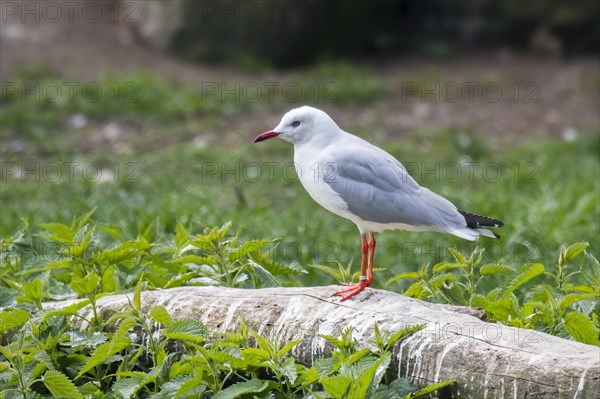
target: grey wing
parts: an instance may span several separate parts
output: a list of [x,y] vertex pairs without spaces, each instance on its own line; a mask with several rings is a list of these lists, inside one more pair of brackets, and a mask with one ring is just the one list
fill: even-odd
[[365,221],[381,223],[399,223],[417,226],[425,226],[440,230],[466,227],[465,219],[451,202],[425,188],[419,186],[398,161],[386,152],[375,147],[371,148],[358,147],[334,157],[329,173],[324,174],[324,180],[347,204],[350,211]]

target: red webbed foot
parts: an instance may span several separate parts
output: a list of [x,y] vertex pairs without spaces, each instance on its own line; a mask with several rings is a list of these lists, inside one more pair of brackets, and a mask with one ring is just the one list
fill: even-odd
[[344,301],[356,295],[362,291],[368,286],[366,280],[363,280],[358,283],[347,283],[341,284],[349,287],[345,289],[334,293],[333,296],[341,296],[341,301]]

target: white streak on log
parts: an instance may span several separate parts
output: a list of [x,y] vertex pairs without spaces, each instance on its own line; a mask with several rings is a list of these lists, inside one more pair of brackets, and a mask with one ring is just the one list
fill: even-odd
[[398,378],[402,377],[401,374],[400,375],[401,371],[402,360],[404,359],[406,363],[405,370],[405,374],[403,377],[408,377],[409,373],[410,365],[410,361],[411,357],[410,354],[403,356],[403,352],[405,347],[414,339],[418,337],[415,333],[414,335],[410,336],[401,342],[400,347],[399,353],[397,357],[399,363],[398,364]]
[[443,365],[443,361],[445,357],[452,348],[457,345],[460,341],[452,343],[451,343],[447,345],[446,346],[440,354],[437,359],[436,373],[435,374],[434,378],[434,382],[439,382],[439,376]]
[[[585,383],[585,378],[587,374],[588,370],[589,369],[585,369],[581,376],[577,389],[573,397],[575,399],[576,399],[579,393],[583,391]],[[600,395],[600,391],[598,394]]]
[[221,326],[222,331],[227,331],[230,325],[234,318],[235,314],[239,307],[243,305],[244,301],[244,299],[240,299],[239,301],[235,302],[232,306],[228,307],[227,312]]

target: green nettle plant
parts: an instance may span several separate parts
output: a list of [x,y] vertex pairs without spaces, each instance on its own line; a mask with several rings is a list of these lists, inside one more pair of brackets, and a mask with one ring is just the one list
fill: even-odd
[[[451,383],[446,381],[418,391],[407,378],[390,381],[385,372],[390,363],[391,346],[422,327],[408,328],[394,334],[377,331],[371,349],[360,348],[349,328],[339,338],[324,336],[333,346],[333,354],[308,367],[297,363],[291,352],[299,340],[282,345],[247,329],[243,321],[236,331],[227,333],[212,333],[200,321],[189,319],[174,320],[164,306],[142,307],[141,289],[176,287],[182,285],[216,285],[232,287],[265,287],[282,285],[279,279],[306,272],[297,265],[288,266],[272,261],[273,242],[266,240],[240,241],[239,237],[229,235],[231,224],[207,229],[201,234],[192,235],[180,224],[172,237],[157,237],[151,225],[135,239],[125,239],[118,230],[111,227],[96,228],[90,222],[93,211],[67,225],[56,223],[40,224],[41,233],[33,235],[26,220],[21,231],[2,242],[0,298],[3,308],[0,314],[0,332],[3,344],[0,348],[0,399],[49,397],[92,398],[299,398],[312,395],[316,398],[419,397]],[[100,314],[97,303],[100,298],[111,293],[131,290],[133,295],[128,309],[110,316]],[[50,300],[71,299],[73,303],[55,309]]]
[[[383,332],[376,326],[372,340],[360,343],[352,335],[353,329],[343,330],[340,336],[321,336],[332,347],[332,354],[316,361],[312,368],[299,363],[292,354],[299,341],[279,343],[248,329],[242,322],[234,332],[215,333],[193,318],[175,320],[164,306],[143,306],[141,290],[189,285],[215,285],[231,287],[258,288],[289,284],[305,270],[296,265],[283,265],[271,259],[276,243],[268,240],[242,241],[239,236],[230,234],[231,224],[210,228],[194,235],[179,223],[172,234],[160,233],[153,223],[133,239],[125,237],[118,229],[90,223],[93,211],[73,220],[72,224],[48,223],[32,227],[25,220],[20,231],[1,242],[0,293],[0,399],[67,398],[305,398],[415,398],[452,384],[448,380],[419,390],[406,378],[393,379],[388,372],[392,346],[422,327],[416,325],[397,332]],[[483,264],[483,251],[478,249],[467,255],[451,250],[454,260],[393,277],[389,282],[401,280],[412,282],[404,294],[431,301],[483,308],[489,317],[507,325],[534,329],[599,346],[600,266],[597,259],[584,252],[588,243],[578,243],[561,248],[556,266],[546,267],[536,262],[519,267],[497,262]],[[98,300],[107,294],[129,292],[131,300],[128,308],[111,316],[99,311]],[[337,268],[314,266],[345,282],[351,278],[350,268],[339,264]],[[62,308],[53,307],[52,300],[70,300]]]
[[36,398],[49,396],[71,398],[218,398],[302,398],[311,395],[316,398],[416,398],[452,384],[446,381],[418,390],[405,378],[393,380],[388,385],[386,371],[390,363],[392,346],[424,326],[408,327],[396,333],[381,333],[377,326],[371,345],[374,349],[360,348],[350,328],[343,331],[340,337],[322,336],[334,346],[331,357],[320,358],[312,368],[299,364],[289,352],[302,341],[287,342],[284,346],[248,329],[243,320],[235,332],[211,333],[202,322],[191,319],[174,320],[165,307],[158,305],[146,310],[142,307],[141,293],[144,283],[141,278],[136,286],[128,309],[103,319],[95,315],[96,324],[79,314],[83,305],[90,304],[89,298],[62,309],[42,310],[33,315],[21,309],[5,310],[0,314],[4,346],[0,347],[0,381],[3,387],[0,398]]
[[[202,284],[230,287],[251,287],[256,288],[281,286],[277,276],[288,276],[307,272],[297,264],[287,266],[271,261],[274,248],[272,240],[251,240],[240,244],[238,236],[229,237],[228,233],[231,227],[230,222],[219,228],[207,229],[204,234],[199,234],[190,238],[189,233],[181,225],[177,225],[177,232],[175,238],[177,249],[174,255],[174,262],[188,265],[190,270],[176,276],[167,283],[164,287],[170,287],[192,282],[198,282]],[[269,251],[263,252],[262,249],[268,246],[272,247]]]
[[[495,263],[481,264],[483,259],[483,250],[475,249],[468,257],[450,248],[456,262],[442,262],[431,268],[424,264],[417,272],[401,273],[388,280],[388,284],[397,280],[411,280],[415,281],[404,292],[407,296],[439,302],[483,308],[489,318],[507,325],[523,328],[534,328],[551,334],[574,339],[587,344],[600,345],[599,333],[600,329],[600,265],[597,259],[590,254],[586,254],[586,261],[576,268],[570,264],[588,247],[589,243],[577,243],[561,248],[557,265],[552,272],[546,270],[543,264],[535,263],[526,264],[517,270],[511,266],[503,263]],[[493,277],[500,274],[509,276],[506,282],[486,292],[483,287],[486,280],[497,282]],[[516,293],[519,288],[535,278],[543,279],[547,280],[518,295]],[[585,285],[571,283],[574,277],[580,274],[584,276]]]
[[[117,229],[110,227],[97,228],[89,225],[89,221],[94,211],[73,220],[70,226],[58,223],[49,223],[37,225],[46,232],[31,238],[28,225],[25,221],[23,229],[14,236],[2,242],[2,266],[1,276],[6,294],[21,293],[20,302],[28,302],[40,309],[43,300],[69,298],[75,293],[89,298],[91,302],[106,294],[131,289],[143,275],[150,288],[170,288],[185,285],[216,285],[230,287],[256,288],[281,286],[280,279],[307,272],[298,264],[284,265],[271,260],[276,243],[269,240],[252,240],[241,243],[238,236],[230,237],[231,223],[208,229],[202,234],[191,235],[180,223],[176,227],[176,233],[168,240],[158,240],[151,224],[135,239],[125,239]],[[94,293],[86,292],[85,286],[95,289]],[[83,283],[83,278],[93,279]]]

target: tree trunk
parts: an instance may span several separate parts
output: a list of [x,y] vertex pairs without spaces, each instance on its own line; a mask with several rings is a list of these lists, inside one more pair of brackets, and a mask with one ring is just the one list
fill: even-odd
[[[309,365],[332,350],[331,346],[319,334],[336,336],[349,325],[354,328],[354,337],[366,346],[376,322],[382,331],[396,331],[406,326],[425,323],[425,328],[409,337],[395,348],[391,370],[395,375],[410,377],[418,387],[448,379],[456,382],[452,397],[470,398],[600,398],[600,348],[563,339],[532,330],[519,329],[481,320],[482,312],[476,309],[428,303],[386,291],[370,289],[343,303],[330,295],[340,287],[237,289],[214,287],[183,287],[142,293],[142,305],[146,311],[155,305],[164,305],[175,319],[187,317],[201,320],[214,331],[235,330],[243,317],[247,326],[273,340],[284,342],[301,339],[302,343],[294,348],[293,354],[300,363]],[[98,306],[104,317],[127,308],[129,304],[126,295],[114,295],[99,299]],[[48,307],[60,307],[62,303],[52,303]]]

